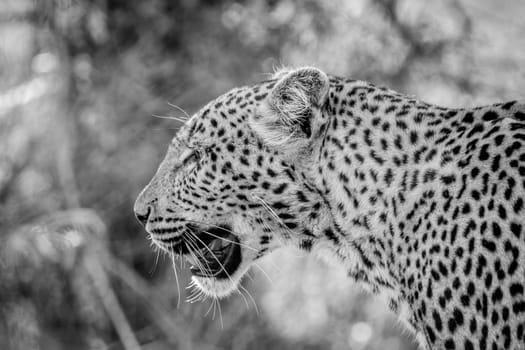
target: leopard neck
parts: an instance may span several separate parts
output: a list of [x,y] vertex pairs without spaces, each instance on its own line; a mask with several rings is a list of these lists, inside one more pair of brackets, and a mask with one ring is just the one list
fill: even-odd
[[333,78],[331,84],[327,112],[329,116],[324,137],[318,141],[316,157],[318,164],[310,171],[319,173],[316,185],[326,202],[333,220],[320,232],[333,242],[333,248],[352,276],[372,286],[372,290],[387,289],[397,290],[404,273],[393,243],[397,240],[407,240],[407,231],[403,225],[403,220],[431,208],[432,198],[444,183],[455,177],[454,166],[450,161],[452,128],[461,125],[458,121],[465,117],[463,111],[432,106],[383,88],[379,88],[367,83]]
[[318,162],[316,171],[321,175],[321,179],[317,185],[333,206],[334,219],[344,229],[353,231],[353,237],[372,233],[377,234],[378,228],[387,229],[389,224],[394,224],[397,217],[410,207],[412,198],[419,198],[432,195],[442,178],[454,173],[454,165],[446,161],[451,151],[447,144],[452,124],[462,115],[461,111],[442,108],[423,103],[384,88],[378,88],[365,82],[342,80],[333,80],[329,98],[327,131],[318,148]]

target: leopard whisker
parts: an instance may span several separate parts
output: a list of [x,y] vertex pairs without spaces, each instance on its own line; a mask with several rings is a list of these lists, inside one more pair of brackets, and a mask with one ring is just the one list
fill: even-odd
[[187,299],[186,301],[190,303],[195,303],[193,302],[204,300],[203,296],[204,294],[204,292],[197,287],[194,281],[192,281],[188,287],[192,288],[191,294],[190,295]]
[[[200,249],[198,249],[198,245],[194,238],[199,239],[200,242],[207,248],[223,269],[225,267],[221,264],[213,253],[200,239],[189,231],[185,230],[184,233],[189,241],[188,243],[193,250],[193,252],[190,248],[190,252],[192,255],[194,260],[202,274],[206,275],[204,265],[200,261],[194,254],[199,254],[205,262],[210,271],[210,267],[207,260],[202,253]],[[203,293],[202,296],[204,300],[209,296]],[[226,273],[232,282],[231,277]],[[212,283],[215,284],[214,279]],[[192,243],[189,242],[194,242]]]
[[250,271],[247,271],[245,275],[246,277],[250,279],[250,281],[254,282],[252,281],[254,281],[254,277],[250,274]]
[[[268,230],[273,231],[273,229],[267,221],[267,216],[261,216],[261,220],[260,222],[262,226]],[[281,236],[279,235],[275,235],[272,237],[276,237],[279,241],[279,242],[282,246],[286,245],[283,241]],[[277,266],[273,260],[270,260],[270,263],[280,272],[282,272],[282,269],[278,266]],[[292,254],[296,257],[304,257],[307,255],[305,254]],[[274,221],[272,218],[273,216],[269,210],[266,211],[270,213],[270,218],[268,218],[268,220],[273,221]],[[290,234],[294,234],[290,231],[289,232]],[[285,228],[289,230],[287,227]]]
[[204,297],[204,292],[199,289],[196,285],[193,285],[192,288],[190,296],[186,299],[186,302],[191,303],[199,302],[202,301],[206,300],[205,295]]
[[[205,262],[207,266],[208,270],[210,267],[207,261],[207,260],[202,254],[198,248],[197,242],[190,236],[186,236],[187,239],[188,237],[189,242],[187,242],[190,248],[189,251],[198,269],[204,274],[206,269],[200,260],[198,259],[197,254],[199,254]],[[188,232],[184,232],[188,234],[190,233]]]
[[177,308],[178,310],[180,306],[181,294],[180,286],[177,272],[174,255],[171,256],[171,257],[173,269],[175,277],[177,288]]
[[[272,232],[276,230],[267,222],[266,216],[265,216],[261,218],[261,222],[262,226],[268,230]],[[283,245],[285,244],[280,236],[281,235],[275,235],[279,241],[280,244]],[[271,217],[268,220],[273,221]],[[265,207],[266,211],[267,213],[268,211]],[[271,216],[271,214],[269,215]]]
[[150,270],[149,273],[150,275],[154,275],[153,274],[158,266],[159,259],[160,255],[160,249],[156,248],[155,251],[155,257],[153,265]]
[[237,291],[242,297],[246,306],[247,310],[250,310],[250,308],[247,298],[244,296],[243,291],[243,290],[239,288],[238,290],[237,288]]
[[[218,239],[221,239],[229,243],[235,244],[244,247],[253,251],[258,251],[257,249],[245,244],[238,242],[233,241],[226,238],[222,237],[219,236],[206,231],[203,231],[209,235]],[[186,219],[186,221],[198,224],[210,226],[221,229],[237,236],[241,236],[240,234],[224,227],[199,221]]]
[[275,220],[287,233],[292,234],[294,233],[286,226],[282,220],[269,205],[269,204],[260,197],[256,195],[252,195],[252,197],[260,201],[263,206],[271,215]]
[[223,320],[220,302],[221,301],[217,298],[213,298],[212,301],[213,307],[213,312],[212,319],[215,319],[216,310],[218,310],[218,313],[221,325],[221,329],[224,329],[224,325]]
[[204,266],[197,257],[196,254],[198,254],[199,250],[196,247],[195,243],[188,237],[189,242],[188,240],[186,243],[188,246],[188,250],[197,268],[204,274],[205,268]]
[[[204,248],[208,250],[213,258],[214,258],[224,271],[232,283],[233,284],[235,284],[223,265],[210,248],[198,237],[194,234],[190,232],[191,235],[201,243],[204,247]],[[203,231],[207,233],[209,232],[205,231]],[[204,256],[203,257],[205,260]]]
[[204,318],[205,317],[209,314],[212,309],[213,306],[213,310],[212,319],[214,319],[215,311],[215,299],[213,298],[211,298],[211,302],[210,305],[207,310],[204,314]]
[[186,119],[184,119],[174,116],[167,116],[152,114],[153,117],[161,119],[166,119],[173,120],[183,123],[187,122],[186,121]]
[[255,310],[258,316],[259,314],[259,310],[255,301],[255,300],[251,294],[246,288],[241,285],[239,285],[239,287],[240,289],[245,291],[246,292],[248,296],[251,300],[254,306]]
[[177,105],[173,104],[175,103],[168,102],[168,104],[169,106],[174,108],[180,111],[185,115],[186,119],[187,120],[191,118],[191,116],[182,108]]
[[[194,238],[201,242],[202,245],[209,251],[211,255],[217,262],[221,267],[226,274],[229,280],[231,281],[232,285],[236,285],[235,284],[229,273],[226,270],[224,266],[216,256],[213,252],[201,239],[191,232],[188,233]],[[222,312],[221,314],[221,325],[222,323]],[[203,255],[203,259],[206,261],[207,261],[204,257]],[[220,311],[220,303],[219,305],[219,313]]]
[[268,274],[258,263],[254,262],[253,261],[254,266],[258,268],[268,280],[274,287],[275,285],[275,284],[273,280],[272,280]]

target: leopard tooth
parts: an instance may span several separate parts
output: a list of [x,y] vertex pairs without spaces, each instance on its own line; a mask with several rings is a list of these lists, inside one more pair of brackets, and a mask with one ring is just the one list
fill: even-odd
[[214,239],[208,246],[212,251],[219,250],[222,248],[222,240],[220,239]]

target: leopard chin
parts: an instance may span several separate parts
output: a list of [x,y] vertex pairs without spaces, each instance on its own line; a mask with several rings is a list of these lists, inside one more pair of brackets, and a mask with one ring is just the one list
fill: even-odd
[[223,298],[227,297],[237,291],[243,277],[249,269],[249,265],[245,267],[241,267],[233,274],[229,278],[225,279],[212,277],[206,277],[193,275],[191,279],[192,281],[192,285],[198,289],[204,296],[212,298]]
[[189,249],[184,255],[186,259],[190,264],[190,270],[192,274],[192,285],[198,289],[204,297],[223,298],[228,296],[237,290],[242,278],[246,273],[250,266],[250,254],[243,249],[239,237],[233,233],[231,226],[227,225],[217,225],[205,229],[194,226],[190,226],[191,231],[195,234],[189,239],[191,243],[187,245]]

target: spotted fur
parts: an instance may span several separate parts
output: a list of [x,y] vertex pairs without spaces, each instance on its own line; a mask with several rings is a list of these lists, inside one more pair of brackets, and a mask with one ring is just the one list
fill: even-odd
[[225,296],[233,290],[251,263],[283,244],[290,244],[325,257],[344,267],[348,274],[371,292],[385,298],[389,307],[416,336],[422,349],[525,349],[525,146],[525,103],[513,101],[481,107],[452,109],[428,104],[370,83],[329,76],[316,68],[302,68],[280,74],[277,79],[233,90],[213,101],[192,117],[175,137],[157,173],[138,198],[135,210],[158,245],[169,247],[188,223],[197,222],[213,225],[229,224],[243,245],[241,265],[230,280],[193,277],[201,289],[210,295]]

